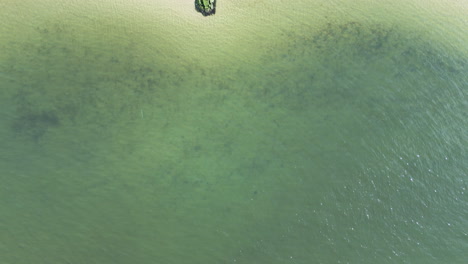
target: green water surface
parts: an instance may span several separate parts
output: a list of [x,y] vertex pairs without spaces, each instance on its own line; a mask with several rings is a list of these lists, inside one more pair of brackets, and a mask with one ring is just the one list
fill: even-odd
[[[255,59],[235,60],[214,66],[175,55],[166,50],[165,37],[153,31],[156,42],[128,25],[91,22],[84,17],[80,25],[52,19],[30,26],[30,32],[17,39],[4,36],[0,40],[3,55],[0,64],[0,263],[33,264],[154,263],[171,264],[252,263],[465,263],[468,258],[467,133],[468,113],[468,58],[465,51],[425,38],[425,32],[405,28],[400,25],[351,17],[346,20],[325,19],[323,23],[303,26],[302,32],[284,31],[268,51],[260,49]],[[236,50],[225,50],[235,57]],[[467,29],[451,28],[457,33]]]

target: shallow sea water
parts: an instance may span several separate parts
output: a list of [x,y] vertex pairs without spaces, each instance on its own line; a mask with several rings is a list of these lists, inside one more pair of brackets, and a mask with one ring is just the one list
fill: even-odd
[[467,189],[468,57],[466,27],[467,7],[461,0],[443,6],[437,1],[400,3],[382,1],[378,4],[360,0],[351,5],[338,1],[302,1],[292,8],[260,1],[219,2],[217,15],[205,18],[194,11],[192,0],[173,5],[164,1],[104,2],[98,5],[89,0],[70,5],[58,0],[24,1],[4,1],[0,13],[0,105],[2,112],[0,119],[0,263],[247,263],[464,263],[468,257],[468,202]]

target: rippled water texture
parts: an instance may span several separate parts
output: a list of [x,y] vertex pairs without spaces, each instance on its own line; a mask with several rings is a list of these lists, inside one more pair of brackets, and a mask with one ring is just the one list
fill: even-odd
[[204,17],[194,10],[193,1],[124,1],[95,3],[86,1],[71,4],[57,0],[3,1],[0,13],[0,128],[0,263],[101,263],[272,263],[464,263],[468,259],[467,132],[468,115],[466,5],[460,1],[442,5],[436,1],[378,1],[332,2],[303,1],[294,6],[264,2],[218,0],[216,16]]

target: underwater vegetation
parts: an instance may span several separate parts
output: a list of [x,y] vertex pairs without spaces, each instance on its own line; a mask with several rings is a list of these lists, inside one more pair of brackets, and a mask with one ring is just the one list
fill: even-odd
[[[72,125],[92,124],[99,128],[115,126],[115,120],[125,115],[140,116],[141,104],[148,104],[161,109],[177,106],[178,91],[189,78],[203,75],[207,70],[197,65],[188,64],[181,67],[170,68],[161,58],[168,56],[163,52],[142,58],[136,51],[143,45],[138,34],[134,37],[123,39],[100,32],[108,29],[104,26],[91,32],[69,25],[51,22],[37,27],[34,35],[29,42],[10,44],[16,49],[2,67],[2,71],[15,80],[12,88],[12,98],[16,105],[17,114],[11,122],[13,132],[38,140],[50,130],[65,124]],[[415,74],[431,76],[438,75],[437,80],[446,80],[455,75],[459,75],[466,70],[466,58],[440,56],[439,50],[417,33],[403,30],[399,27],[380,24],[366,24],[351,21],[335,23],[329,22],[310,30],[305,34],[286,31],[280,37],[282,45],[273,48],[274,52],[260,53],[263,68],[251,69],[241,65],[229,65],[236,74],[229,77],[243,89],[232,89],[232,82],[225,81],[223,76],[210,76],[210,85],[223,85],[222,90],[214,89],[211,93],[224,93],[219,98],[234,94],[259,100],[272,107],[283,107],[297,112],[312,107],[342,107],[346,105],[377,105],[382,99],[371,90],[378,86],[385,87],[385,81],[409,78]],[[379,80],[369,79],[365,72],[378,70],[381,76]],[[404,102],[409,99],[395,92],[393,97]],[[427,93],[435,94],[442,92],[434,86]],[[116,31],[132,32],[125,28],[115,28]],[[268,68],[273,61],[276,66],[272,69]],[[244,78],[253,74],[259,78]]]

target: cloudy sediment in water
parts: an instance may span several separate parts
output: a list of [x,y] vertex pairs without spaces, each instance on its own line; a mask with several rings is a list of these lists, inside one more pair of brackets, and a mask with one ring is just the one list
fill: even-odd
[[2,109],[0,137],[0,227],[0,262],[17,263],[464,263],[468,241],[467,157],[467,64],[468,56],[466,27],[467,5],[462,1],[304,1],[273,3],[269,1],[217,1],[216,15],[205,17],[195,11],[194,1],[75,1],[42,0],[38,1],[4,1],[0,6],[0,105]]

